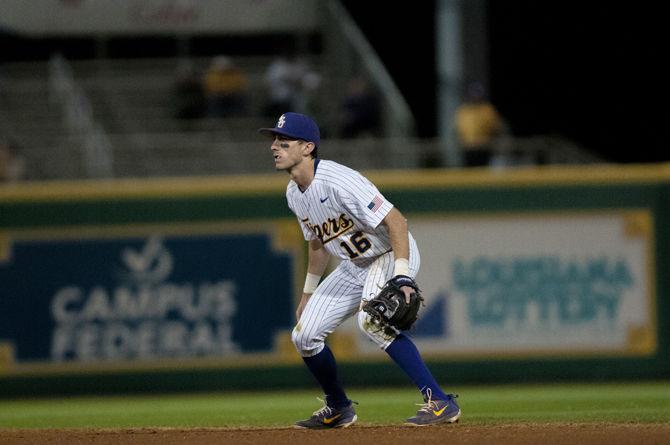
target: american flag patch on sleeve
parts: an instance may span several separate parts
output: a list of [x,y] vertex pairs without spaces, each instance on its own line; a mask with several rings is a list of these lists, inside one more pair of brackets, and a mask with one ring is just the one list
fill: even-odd
[[384,201],[383,200],[379,195],[376,195],[373,199],[367,206],[372,212],[376,212],[382,205]]

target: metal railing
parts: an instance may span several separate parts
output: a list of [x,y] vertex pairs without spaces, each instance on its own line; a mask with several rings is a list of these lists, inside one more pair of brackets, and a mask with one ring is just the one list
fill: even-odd
[[55,55],[49,62],[49,98],[51,102],[61,107],[65,126],[69,133],[81,146],[83,164],[87,177],[110,177],[113,173],[113,152],[112,147],[103,127],[94,117],[93,110],[89,99],[80,85],[76,82],[72,73],[72,69],[66,59],[59,55]]
[[416,126],[414,117],[408,104],[379,57],[349,14],[338,0],[328,0],[328,6],[324,11],[324,38],[326,42],[325,58],[327,66],[335,73],[339,83],[332,91],[332,103],[338,103],[345,88],[347,80],[356,75],[361,75],[367,78],[381,94],[383,102],[383,134],[388,137],[410,137],[415,135]]

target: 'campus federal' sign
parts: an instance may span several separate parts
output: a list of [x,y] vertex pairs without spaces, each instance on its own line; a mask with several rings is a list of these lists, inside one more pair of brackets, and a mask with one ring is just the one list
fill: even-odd
[[291,329],[294,256],[289,251],[275,250],[271,233],[247,232],[169,233],[156,228],[130,235],[126,232],[106,233],[102,230],[88,236],[21,238],[11,239],[0,264],[0,341],[11,344],[16,362],[81,362],[147,360],[167,358],[228,357],[251,352],[271,352],[277,332]]

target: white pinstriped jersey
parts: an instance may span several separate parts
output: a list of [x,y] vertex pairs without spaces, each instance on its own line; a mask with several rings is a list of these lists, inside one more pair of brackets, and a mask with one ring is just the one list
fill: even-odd
[[295,182],[291,180],[288,185],[286,194],[289,207],[297,217],[306,240],[320,239],[330,254],[345,260],[349,260],[361,266],[365,266],[380,255],[391,250],[390,238],[386,226],[380,223],[394,206],[387,201],[374,184],[357,171],[330,160],[317,160],[314,179],[306,191],[301,191]]
[[[314,356],[324,349],[324,339],[347,319],[357,313],[358,327],[383,350],[396,338],[376,328],[365,311],[359,311],[361,299],[371,299],[392,275],[394,268],[394,256],[387,227],[380,223],[393,207],[370,181],[358,172],[332,161],[321,160],[316,163],[314,180],[306,190],[301,191],[293,180],[289,182],[286,195],[289,207],[296,214],[306,240],[320,239],[330,254],[344,260],[329,274],[323,279],[307,302],[295,328],[292,332],[292,340],[302,357]],[[413,237],[409,232],[409,275],[415,278],[420,266],[420,255]]]

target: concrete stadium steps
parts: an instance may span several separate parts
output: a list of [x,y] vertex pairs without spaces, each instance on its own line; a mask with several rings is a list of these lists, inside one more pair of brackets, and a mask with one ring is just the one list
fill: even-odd
[[169,176],[188,176],[267,172],[273,171],[273,165],[269,150],[265,151],[265,165],[259,163],[261,156],[253,151],[262,151],[263,147],[257,143],[231,143],[223,139],[219,141],[208,141],[205,136],[196,142],[180,133],[172,135],[167,134],[149,135],[109,135],[114,147],[114,167],[115,176],[122,177]]
[[[196,121],[180,122],[174,118],[176,112],[174,90],[177,71],[181,61],[175,58],[170,59],[140,60],[116,60],[101,62],[72,62],[73,71],[77,80],[83,87],[94,109],[95,114],[107,131],[117,132],[121,131],[172,132],[177,128],[190,127],[206,131],[213,127],[211,119],[204,118]],[[265,90],[261,80],[270,57],[239,57],[235,59],[247,74],[250,82],[248,93],[248,116],[259,116],[265,100]],[[197,70],[204,74],[210,59],[202,58],[191,61]]]
[[25,179],[57,179],[80,178],[83,174],[80,149],[73,135],[69,133],[64,124],[63,112],[60,106],[52,101],[49,91],[48,62],[43,62],[3,64],[0,74],[0,102],[3,136],[8,137],[17,144],[20,156],[24,157],[26,168]]
[[[243,173],[269,173],[275,170],[268,140],[259,135],[252,140],[244,142],[232,142],[222,134],[210,132],[195,132],[188,134],[179,132],[173,133],[139,134],[110,134],[109,138],[114,148],[114,175],[120,177],[221,175]],[[434,143],[427,143],[415,140],[373,139],[346,140],[324,139],[321,154],[324,158],[344,163],[356,169],[363,170],[372,168],[381,169],[418,167],[434,147]]]
[[[266,95],[262,79],[271,57],[240,57],[234,59],[249,74],[250,82],[250,115],[225,118],[178,119],[174,117],[173,87],[180,60],[176,58],[161,59],[69,61],[76,84],[85,92],[95,120],[105,131],[111,146],[113,176],[120,177],[214,175],[244,173],[267,173],[275,170],[269,150],[269,142],[256,132],[259,127],[273,126],[276,117],[262,117],[260,112]],[[48,67],[47,62],[10,67],[14,91],[4,103],[12,116],[12,127],[25,146],[32,177],[39,179],[87,177],[82,138],[69,133],[65,127],[61,108],[49,102]],[[344,80],[324,75],[314,111],[322,127],[324,138],[322,157],[346,163],[356,169],[379,168],[409,168],[419,165],[426,152],[434,149],[434,144],[428,146],[417,142],[370,139],[347,141],[335,140],[338,100],[324,100],[329,96],[341,98]],[[192,60],[195,67],[204,73],[210,58]]]

